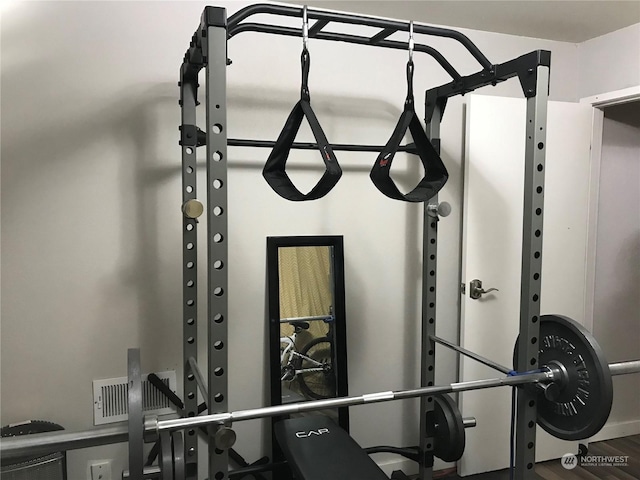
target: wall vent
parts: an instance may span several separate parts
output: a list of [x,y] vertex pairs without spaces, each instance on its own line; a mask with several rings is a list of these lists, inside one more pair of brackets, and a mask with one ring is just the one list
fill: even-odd
[[[115,378],[93,381],[94,421],[94,425],[100,425],[128,420],[128,404],[127,400],[128,390],[128,377]],[[147,380],[147,374],[141,375],[142,383],[143,413],[148,414],[160,415],[174,413],[176,410],[167,398]],[[176,375],[175,370],[155,373],[172,391],[176,392]]]

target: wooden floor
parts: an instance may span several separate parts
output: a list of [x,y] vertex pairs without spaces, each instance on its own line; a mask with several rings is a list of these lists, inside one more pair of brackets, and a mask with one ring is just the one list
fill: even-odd
[[[582,479],[593,480],[640,480],[640,435],[627,437],[589,444],[588,456],[594,455],[611,456],[628,456],[628,466],[620,467],[604,466],[606,467],[589,466],[583,467],[579,466],[570,470],[566,469],[561,465],[560,460],[554,460],[537,464],[535,470],[541,480],[578,480]],[[509,480],[509,470],[500,471],[465,477],[454,475],[443,477],[447,480]]]

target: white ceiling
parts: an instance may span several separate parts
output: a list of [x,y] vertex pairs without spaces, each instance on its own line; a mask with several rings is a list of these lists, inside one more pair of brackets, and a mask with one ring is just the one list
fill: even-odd
[[[640,22],[640,0],[621,1],[617,0],[474,0],[354,0],[350,1],[328,0],[307,0],[306,5],[351,12],[417,21],[427,23],[555,40],[579,43]],[[290,3],[302,4],[300,0]]]

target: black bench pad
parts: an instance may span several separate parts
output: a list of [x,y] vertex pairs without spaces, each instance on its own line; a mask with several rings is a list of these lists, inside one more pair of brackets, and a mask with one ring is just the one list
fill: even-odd
[[317,415],[282,420],[275,425],[275,434],[278,442],[297,480],[388,480],[387,476],[365,452],[352,437],[328,417]]

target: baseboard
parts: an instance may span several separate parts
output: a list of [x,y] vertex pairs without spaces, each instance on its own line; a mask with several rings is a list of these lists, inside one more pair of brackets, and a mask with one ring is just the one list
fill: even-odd
[[631,420],[631,421],[611,423],[604,426],[599,433],[589,439],[589,443],[600,441],[640,434],[640,420]]

